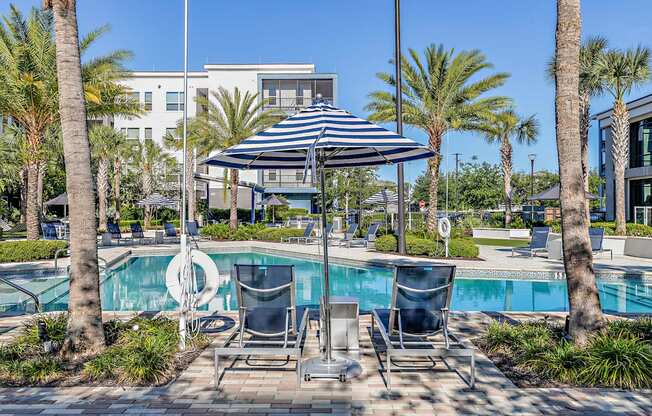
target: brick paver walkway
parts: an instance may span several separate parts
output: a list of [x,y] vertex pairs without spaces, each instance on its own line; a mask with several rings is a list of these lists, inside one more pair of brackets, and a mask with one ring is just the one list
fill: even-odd
[[[476,390],[471,390],[454,370],[458,368],[462,375],[467,375],[468,365],[462,362],[438,361],[433,369],[392,371],[394,389],[390,395],[386,389],[377,354],[382,352],[379,341],[370,339],[370,317],[364,316],[361,321],[361,347],[359,358],[364,371],[361,377],[345,383],[321,380],[304,383],[301,389],[297,390],[293,362],[265,370],[247,368],[242,360],[235,363],[224,375],[220,392],[213,389],[212,350],[206,349],[178,379],[166,386],[154,388],[92,387],[53,388],[0,388],[0,415],[17,414],[148,414],[303,415],[424,415],[485,414],[498,415],[527,414],[594,415],[599,414],[652,415],[652,391],[622,392],[612,390],[563,388],[529,389],[516,388],[482,353],[477,356],[478,376]],[[454,317],[450,325],[467,339],[476,335],[491,318],[486,314],[470,313]],[[308,356],[316,353],[317,345],[314,329],[310,333],[306,352]],[[220,342],[231,329],[213,334],[215,346]],[[509,318],[517,319],[533,315],[509,314]],[[219,321],[218,326],[231,320]]]

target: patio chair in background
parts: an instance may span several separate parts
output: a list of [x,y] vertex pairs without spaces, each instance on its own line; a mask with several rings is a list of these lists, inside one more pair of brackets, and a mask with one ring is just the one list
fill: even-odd
[[125,238],[122,236],[120,228],[118,224],[113,223],[109,223],[108,225],[107,223],[107,230],[111,235],[111,239],[112,241],[116,241],[118,245],[122,242],[129,244],[133,243],[132,239]]
[[[312,244],[314,243],[321,244],[323,240],[321,235],[319,236],[309,237],[304,240],[303,240],[305,244]],[[326,226],[326,230],[327,240],[330,240],[332,236],[333,226],[333,224],[327,224]]]
[[350,244],[352,240],[353,240],[358,228],[358,224],[356,223],[352,223],[345,232],[343,238],[337,239],[334,242],[342,246],[345,246],[350,247]]
[[380,227],[380,223],[375,223],[370,225],[364,238],[355,238],[350,241],[349,245],[352,246],[358,245],[362,245],[366,248],[368,248],[370,243],[374,242],[378,231]]
[[171,242],[176,243],[180,241],[180,238],[176,231],[176,229],[173,224],[166,222],[163,223],[164,229],[164,242]]
[[[475,357],[473,347],[459,341],[448,329],[449,307],[451,299],[455,269],[455,265],[428,265],[426,266],[396,266],[395,271],[390,309],[374,309],[372,317],[372,340],[377,325],[386,348],[386,361],[385,365],[387,388],[391,390],[391,375],[392,357],[426,357],[431,360],[431,357],[470,357],[470,373],[469,386],[474,389],[475,381]],[[441,333],[443,337],[443,344],[430,339]],[[401,361],[401,369],[406,367],[405,361]]]
[[591,243],[591,247],[593,254],[599,254],[609,252],[611,261],[613,259],[613,249],[603,248],[604,241],[605,229],[600,227],[600,228],[591,227],[589,230],[589,234]]
[[139,222],[130,224],[131,234],[131,238],[135,243],[136,241],[142,244],[150,244],[154,242],[153,238],[149,238],[145,237],[142,227]]
[[282,238],[281,242],[284,242],[291,243],[295,241],[298,243],[303,240],[304,241],[309,238],[310,238],[313,232],[315,226],[315,222],[309,222],[304,230],[304,232],[303,236],[295,237]]
[[236,294],[239,308],[239,323],[237,329],[232,333],[221,347],[215,348],[214,355],[215,387],[219,388],[220,377],[219,370],[219,357],[224,356],[251,357],[272,357],[283,356],[285,361],[292,357],[296,359],[297,387],[301,382],[301,360],[307,320],[308,309],[297,310],[296,303],[294,265],[234,265]]
[[536,256],[536,253],[543,252],[547,251],[547,247],[550,231],[550,227],[533,227],[532,232],[532,237],[528,247],[516,248],[512,248],[512,257],[518,252],[525,254],[529,254],[530,257]]
[[43,222],[39,225],[41,225],[42,234],[42,238],[45,240],[57,240],[58,236],[56,228],[54,224],[46,222]]

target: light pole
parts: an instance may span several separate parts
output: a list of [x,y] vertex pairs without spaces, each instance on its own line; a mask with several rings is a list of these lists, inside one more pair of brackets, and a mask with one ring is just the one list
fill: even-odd
[[461,153],[452,153],[455,157],[455,210],[456,214],[459,209],[458,204],[459,206],[459,185],[458,181],[459,171],[459,157],[463,154]]
[[[527,156],[529,157],[531,167],[530,178],[530,189],[530,196],[531,198],[534,194],[534,163],[536,158],[536,154],[532,153]],[[530,204],[531,218],[531,222],[534,222],[534,220],[533,201],[531,199]]]
[[[400,24],[400,0],[395,0],[395,24],[394,28],[395,34],[395,66],[396,88],[396,124],[398,135],[403,136],[402,115],[402,97],[401,62]],[[403,255],[406,253],[405,236],[405,213],[404,190],[404,168],[403,163],[398,163],[397,167],[398,219],[398,252]]]

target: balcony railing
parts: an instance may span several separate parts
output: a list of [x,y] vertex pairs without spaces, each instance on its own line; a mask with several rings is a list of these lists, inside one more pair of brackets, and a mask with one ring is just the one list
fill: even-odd
[[263,177],[263,181],[262,185],[266,187],[300,188],[309,188],[314,187],[310,180],[310,175],[304,184],[303,177],[303,173],[299,174],[283,174],[271,175],[271,176],[266,173]]
[[[312,97],[308,97],[296,96],[294,97],[265,97],[266,103],[264,107],[265,109],[269,109],[292,110],[297,111],[302,109],[313,104],[316,98]],[[333,97],[322,97],[322,102],[329,104],[333,104]]]

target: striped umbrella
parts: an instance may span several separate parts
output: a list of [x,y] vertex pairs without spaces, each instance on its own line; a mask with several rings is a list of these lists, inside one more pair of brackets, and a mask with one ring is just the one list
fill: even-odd
[[398,194],[393,191],[389,190],[383,189],[364,200],[363,203],[371,205],[378,204],[398,204]]
[[338,377],[342,374],[355,375],[361,369],[355,361],[332,357],[330,322],[330,295],[328,257],[328,236],[325,229],[327,222],[325,208],[326,204],[324,186],[325,180],[324,169],[383,165],[431,157],[435,154],[427,147],[333,106],[321,102],[302,110],[270,128],[244,140],[239,144],[226,149],[220,153],[205,160],[206,164],[229,168],[246,169],[304,169],[304,179],[309,170],[312,176],[319,172],[321,193],[322,218],[324,291],[322,301],[326,324],[325,331],[326,349],[324,358],[310,359],[303,366],[305,373],[317,377]]
[[150,195],[137,202],[136,205],[143,206],[168,207],[176,207],[177,201],[170,198],[164,196],[158,193],[154,193]]

